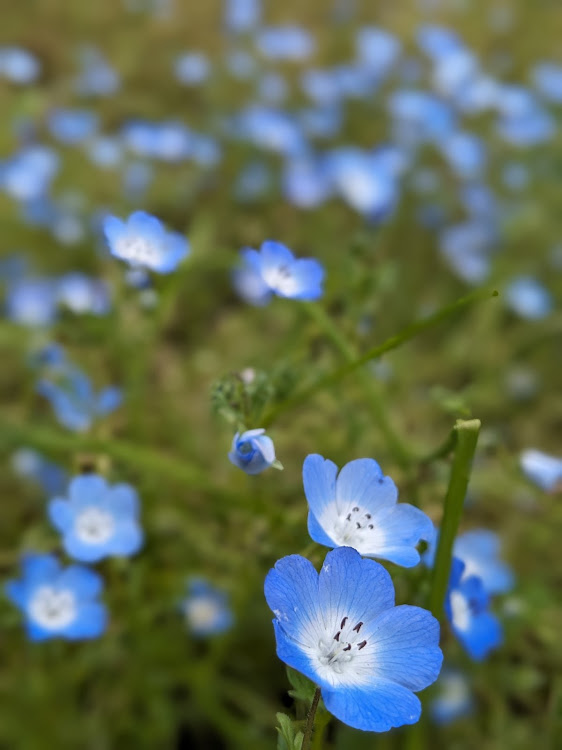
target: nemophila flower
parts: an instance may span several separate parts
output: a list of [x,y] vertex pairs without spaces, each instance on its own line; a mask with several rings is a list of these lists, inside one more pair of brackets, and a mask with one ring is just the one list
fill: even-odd
[[298,62],[304,61],[313,54],[315,47],[314,39],[308,31],[301,27],[292,25],[268,27],[261,28],[256,34],[255,39],[258,50],[265,57],[272,60],[286,60]]
[[31,554],[22,559],[22,579],[7,581],[6,592],[10,600],[24,613],[28,636],[33,641],[40,641],[56,637],[72,640],[97,638],[105,631],[107,622],[106,607],[97,600],[104,586],[101,577],[86,567],[73,565],[63,569],[53,555]]
[[389,573],[375,561],[361,558],[357,551],[348,547],[342,547],[328,553],[319,575],[310,561],[297,554],[282,558],[268,574],[265,581],[265,599],[273,612],[278,657],[291,667],[301,672],[320,687],[326,708],[343,722],[358,729],[381,732],[403,725],[418,722],[422,706],[414,693],[430,685],[438,676],[442,660],[439,644],[439,623],[428,611],[412,606],[395,606],[393,585]]
[[41,197],[48,191],[49,187],[59,168],[60,160],[58,154],[50,148],[38,145],[33,145],[20,151],[3,164],[0,174],[0,184],[7,193],[17,200],[22,201],[30,201]]
[[270,437],[265,434],[265,429],[253,429],[241,433],[237,432],[234,436],[232,443],[231,451],[228,455],[230,462],[250,475],[259,474],[269,467],[276,461],[274,444]]
[[553,63],[543,62],[535,66],[533,70],[533,78],[534,84],[541,95],[549,101],[558,105],[562,104],[562,66]]
[[326,161],[328,173],[333,186],[350,207],[371,219],[380,220],[386,218],[396,205],[399,196],[395,176],[384,160],[375,154],[365,152],[355,148],[338,148],[329,153]]
[[453,271],[464,281],[471,284],[477,284],[486,280],[490,272],[492,250],[497,240],[496,234],[487,221],[471,220],[447,227],[439,235],[439,250]]
[[507,563],[500,559],[501,544],[498,535],[491,531],[484,529],[475,529],[459,535],[455,540],[453,548],[453,555],[464,563],[463,579],[476,576],[481,580],[485,590],[489,595],[505,593],[512,589],[514,582],[513,572]]
[[93,474],[78,476],[70,482],[68,499],[57,498],[50,501],[48,511],[51,522],[62,535],[63,544],[66,551],[72,558],[84,562],[95,562],[110,556],[128,557],[138,552],[143,542],[143,533],[139,523],[139,506],[137,492],[129,484],[118,484],[111,486],[100,476]]
[[530,276],[521,276],[512,280],[508,285],[505,291],[505,297],[507,305],[518,315],[524,319],[533,320],[538,320],[547,317],[551,312],[553,305],[552,298],[549,292],[540,281]]
[[286,246],[278,242],[268,240],[263,242],[259,251],[247,248],[241,251],[244,266],[253,271],[255,275],[260,277],[271,293],[281,297],[304,300],[317,300],[323,295],[322,283],[324,278],[324,270],[322,266],[317,260],[309,258],[297,259]]
[[361,27],[356,35],[356,54],[362,64],[379,77],[387,75],[399,59],[401,52],[401,43],[396,37],[385,29],[374,27]]
[[38,278],[25,278],[14,281],[8,288],[6,299],[6,313],[8,318],[16,323],[32,327],[48,326],[55,321],[57,312],[57,291],[56,286],[50,279]]
[[208,78],[211,68],[209,60],[203,53],[197,52],[190,52],[179,55],[174,64],[174,73],[177,80],[184,85],[192,86],[201,84]]
[[176,269],[178,265],[189,253],[189,245],[184,236],[174,232],[168,232],[158,219],[142,211],[136,211],[130,215],[126,221],[110,215],[103,221],[103,229],[112,255],[126,261],[133,267],[141,266],[160,273],[168,273]]
[[88,430],[96,418],[108,415],[117,409],[122,404],[122,393],[119,388],[112,386],[107,387],[98,392],[94,391],[91,381],[85,374],[71,366],[67,366],[59,375],[56,382],[43,378],[37,383],[37,392],[49,400],[59,422],[68,429],[80,432]]
[[501,644],[503,637],[501,625],[495,615],[488,611],[489,599],[481,579],[474,575],[464,577],[465,563],[454,556],[453,560],[448,590],[445,602],[445,612],[455,635],[463,647],[472,659],[480,661]]
[[104,136],[100,136],[91,140],[87,145],[87,154],[93,164],[102,169],[110,169],[116,167],[121,163],[123,156],[123,147],[121,141],[116,137]]
[[441,150],[448,162],[450,166],[461,179],[473,179],[478,177],[484,169],[486,165],[486,150],[483,141],[478,137],[470,133],[460,131],[453,134],[440,145]]
[[288,200],[295,205],[305,209],[314,208],[325,202],[333,194],[333,187],[323,163],[316,159],[310,157],[304,158],[298,158],[286,160],[283,175],[283,191]]
[[67,483],[67,476],[65,471],[58,465],[48,460],[37,451],[31,448],[20,448],[11,457],[11,465],[14,472],[19,476],[37,483],[44,491],[47,495],[51,496],[56,493],[63,491]]
[[121,83],[119,74],[116,71],[106,60],[100,50],[92,46],[88,46],[81,50],[81,71],[75,82],[75,87],[78,93],[84,96],[109,96],[115,93],[119,88]]
[[218,590],[203,579],[193,578],[188,583],[188,594],[182,603],[181,608],[188,626],[193,634],[200,637],[216,635],[228,630],[233,624],[233,616],[228,603],[228,598],[225,592]]
[[548,454],[536,449],[529,449],[522,452],[520,456],[520,464],[523,471],[527,478],[543,490],[547,492],[555,491],[557,488],[562,489],[562,458]]
[[72,109],[56,108],[48,115],[48,126],[51,133],[55,138],[65,144],[71,145],[83,142],[94,135],[98,128],[99,119],[97,114],[91,111],[84,109]]
[[0,74],[11,82],[20,85],[32,83],[37,79],[40,73],[40,64],[37,58],[30,52],[24,48],[12,46],[0,47]]
[[444,669],[436,683],[437,695],[431,702],[429,710],[433,719],[437,724],[445,725],[471,713],[474,703],[472,694],[468,680],[462,672],[456,670]]
[[110,299],[108,287],[102,280],[92,278],[80,272],[71,272],[61,277],[57,283],[57,299],[60,304],[77,314],[90,313],[94,315],[104,315],[110,310]]
[[397,503],[398,491],[392,479],[384,476],[377,462],[372,459],[357,459],[346,464],[338,474],[338,468],[333,462],[313,453],[305,459],[303,467],[303,480],[306,497],[309,505],[308,530],[313,540],[328,547],[348,546],[354,548],[362,555],[384,559],[405,567],[412,567],[421,560],[416,546],[421,540],[430,540],[434,532],[432,522],[420,509],[405,503]]

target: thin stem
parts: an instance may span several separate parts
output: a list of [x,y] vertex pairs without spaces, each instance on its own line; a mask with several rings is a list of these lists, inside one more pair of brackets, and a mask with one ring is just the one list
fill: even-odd
[[[382,400],[378,391],[376,383],[371,375],[363,370],[359,370],[357,374],[367,394],[369,403],[377,424],[383,435],[392,453],[400,466],[405,467],[409,464],[409,453],[399,437],[394,430],[389,420]],[[357,358],[357,353],[344,336],[342,336],[322,307],[316,303],[305,303],[303,307],[310,316],[332,341],[336,348],[343,356],[348,364],[354,363]]]
[[301,750],[310,750],[311,746],[312,736],[315,718],[321,695],[320,688],[316,688],[311,704],[310,708],[307,715],[306,724]]
[[397,348],[404,343],[414,338],[419,334],[434,327],[449,318],[456,312],[481,300],[497,296],[497,291],[478,290],[455,301],[425,319],[410,324],[397,334],[349,363],[328,373],[274,407],[267,413],[261,421],[263,427],[269,426],[278,415],[295,407],[306,401],[320,391],[333,386],[352,372],[360,368],[368,362],[379,357],[388,352]]
[[454,430],[456,434],[456,444],[449,483],[444,504],[444,511],[440,529],[437,551],[435,557],[429,603],[429,608],[437,619],[441,619],[450,573],[453,546],[462,515],[464,502],[469,481],[473,459],[481,425],[477,418],[469,421],[457,420]]

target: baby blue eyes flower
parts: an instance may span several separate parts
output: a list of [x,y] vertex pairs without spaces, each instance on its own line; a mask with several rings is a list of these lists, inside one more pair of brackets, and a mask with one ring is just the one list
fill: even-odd
[[489,652],[501,644],[503,638],[501,625],[495,616],[488,611],[489,597],[480,578],[473,575],[464,577],[465,566],[464,562],[455,557],[453,560],[448,592],[445,603],[445,612],[455,635],[471,658],[479,661],[485,659]]
[[[257,279],[261,280],[263,290],[267,289],[272,293],[281,297],[311,301],[319,299],[323,293],[322,284],[324,277],[324,270],[322,266],[317,260],[308,258],[297,259],[287,247],[280,243],[272,241],[264,241],[259,251],[252,249],[244,249],[241,253],[244,263],[244,268],[252,272],[256,279],[256,286],[258,286]],[[265,298],[265,293],[255,297]]]
[[74,565],[62,569],[56,558],[51,555],[31,554],[22,561],[22,580],[10,580],[6,586],[6,593],[10,600],[24,613],[29,640],[39,641],[57,637],[73,640],[96,638],[106,630],[107,616],[106,608],[97,600],[103,586],[101,577],[84,566]]
[[55,498],[50,502],[48,511],[51,522],[61,534],[64,547],[69,556],[83,562],[96,562],[106,557],[113,556],[127,557],[133,555],[141,548],[143,541],[143,533],[138,521],[139,511],[137,494],[131,486],[124,484],[109,486],[103,478],[93,474],[76,477],[70,482],[68,499]]
[[142,211],[137,211],[130,215],[125,222],[114,216],[109,216],[104,220],[103,229],[112,255],[126,261],[133,267],[142,266],[159,273],[169,273],[176,269],[178,265],[189,253],[189,245],[185,237],[177,233],[167,231],[158,219]]
[[436,683],[438,694],[430,704],[430,712],[433,719],[437,724],[446,725],[472,712],[474,702],[468,680],[461,672],[444,669]]
[[293,554],[278,561],[265,579],[265,597],[275,616],[273,621],[277,644],[277,655],[282,661],[305,675],[320,687],[326,708],[344,723],[361,730],[383,732],[393,727],[418,722],[422,706],[413,691],[422,690],[437,679],[443,657],[439,645],[439,623],[429,612],[414,606],[395,606],[393,585],[388,572],[375,561],[361,558],[358,552],[348,547],[341,547],[328,553],[319,575],[309,560]]
[[521,276],[512,280],[506,289],[505,296],[507,305],[511,308],[514,313],[525,319],[532,320],[537,320],[542,319],[548,316],[552,310],[553,304],[552,298],[548,290],[535,278],[528,276]]
[[487,594],[491,595],[505,593],[512,589],[515,581],[510,567],[500,557],[500,539],[495,533],[484,529],[476,529],[464,533],[457,537],[454,543],[453,554],[464,563],[463,580],[475,575],[480,579]]
[[231,451],[228,455],[230,462],[248,474],[252,475],[259,474],[269,467],[276,461],[273,441],[266,435],[264,429],[254,429],[239,433],[237,432],[234,437],[232,443]]
[[348,546],[354,548],[362,555],[384,559],[405,567],[412,567],[421,560],[416,546],[421,540],[430,540],[434,532],[432,522],[421,510],[405,503],[397,503],[397,488],[390,477],[385,477],[376,461],[369,459],[358,459],[350,462],[343,467],[338,475],[338,467],[332,462],[315,453],[306,457],[303,467],[303,480],[305,493],[309,505],[308,528],[313,541],[331,547]]
[[187,624],[192,633],[196,636],[202,637],[216,635],[228,630],[233,624],[233,616],[228,604],[228,596],[222,591],[218,590],[202,579],[194,578],[188,582],[188,594],[182,604],[182,610]]
[[520,462],[522,470],[529,480],[546,492],[553,492],[558,488],[562,488],[562,458],[556,457],[535,449],[529,449],[522,452],[520,458]]

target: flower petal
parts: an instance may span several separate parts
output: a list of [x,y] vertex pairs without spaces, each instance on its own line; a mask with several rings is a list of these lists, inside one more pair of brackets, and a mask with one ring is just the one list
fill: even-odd
[[334,502],[336,491],[336,478],[338,467],[332,461],[328,460],[317,454],[311,454],[306,457],[303,466],[303,482],[305,494],[310,509],[317,517],[321,516],[326,507]]
[[421,713],[421,705],[419,699],[408,689],[394,682],[382,680],[375,683],[367,690],[345,688],[347,689],[336,691],[323,690],[322,694],[327,709],[337,718],[349,726],[365,731],[384,732],[394,727],[415,723],[419,720]]

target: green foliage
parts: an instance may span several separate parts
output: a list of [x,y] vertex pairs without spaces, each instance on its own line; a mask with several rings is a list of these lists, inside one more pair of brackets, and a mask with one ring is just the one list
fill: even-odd
[[293,723],[287,715],[282,713],[277,713],[276,715],[279,726],[277,727],[278,737],[277,750],[302,750],[303,734],[301,731],[296,731]]

